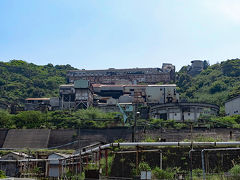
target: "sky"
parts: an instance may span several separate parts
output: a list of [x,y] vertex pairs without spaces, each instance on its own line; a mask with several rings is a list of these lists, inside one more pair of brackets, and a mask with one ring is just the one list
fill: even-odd
[[40,65],[51,63],[55,65],[58,64],[69,64],[80,69],[134,68],[137,67],[161,67],[163,62],[174,64],[178,71],[182,66],[190,64],[191,60],[207,60],[212,64],[223,61],[228,59],[239,58],[240,48],[240,0],[0,0],[0,61],[8,61],[14,59],[20,59]]

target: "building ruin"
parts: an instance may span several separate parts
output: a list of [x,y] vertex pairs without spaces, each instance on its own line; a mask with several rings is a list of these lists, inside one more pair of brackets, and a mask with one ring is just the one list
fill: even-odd
[[104,70],[84,70],[86,69],[78,70],[74,70],[68,71],[67,76],[69,84],[70,83],[72,83],[77,80],[81,79],[88,80],[93,84],[140,84],[138,83],[155,84],[161,82],[168,83],[172,81],[175,81],[175,66],[169,63],[163,63],[162,68],[139,68],[123,69],[119,69],[111,68]]

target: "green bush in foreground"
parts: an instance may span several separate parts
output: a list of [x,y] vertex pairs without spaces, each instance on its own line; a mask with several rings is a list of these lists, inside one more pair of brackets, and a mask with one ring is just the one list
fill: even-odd
[[151,168],[148,163],[144,162],[140,162],[142,163],[139,163],[139,169],[140,173],[142,171],[151,171]]
[[6,178],[5,172],[1,170],[0,171],[0,179]]
[[236,179],[240,179],[240,165],[237,164],[235,165],[231,168],[229,172],[230,172],[232,176]]
[[173,179],[174,177],[175,172],[173,171],[171,170],[173,169],[168,169],[164,170],[159,168],[160,167],[157,167],[152,171],[154,178],[159,179]]

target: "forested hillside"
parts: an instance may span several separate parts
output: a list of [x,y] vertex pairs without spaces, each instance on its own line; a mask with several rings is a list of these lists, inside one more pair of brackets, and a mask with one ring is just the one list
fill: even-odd
[[66,83],[66,72],[69,70],[75,69],[69,65],[58,65],[54,66],[51,64],[40,66],[20,60],[13,60],[8,62],[0,62],[0,100],[8,103],[17,102],[23,102],[24,99],[28,97],[49,97],[58,95],[58,89],[60,84]]
[[[45,97],[58,96],[58,89],[60,84],[66,83],[66,71],[75,69],[69,65],[58,65],[54,66],[51,64],[40,66],[20,60],[14,60],[7,62],[0,62],[0,102],[2,101],[10,103],[15,102],[23,102],[24,99],[28,97]],[[177,74],[177,83],[182,100],[214,103],[223,106],[225,101],[230,98],[240,94],[240,59],[234,59],[221,62],[208,67],[198,75],[192,78],[187,72],[187,67],[183,66]]]
[[198,75],[193,77],[187,74],[187,67],[185,66],[178,72],[177,79],[177,84],[179,88],[179,92],[181,93],[181,98],[190,101],[195,102],[193,101],[213,103],[217,104],[222,107],[224,106],[224,102],[228,99],[240,94],[240,59],[233,59],[229,60],[209,66]]

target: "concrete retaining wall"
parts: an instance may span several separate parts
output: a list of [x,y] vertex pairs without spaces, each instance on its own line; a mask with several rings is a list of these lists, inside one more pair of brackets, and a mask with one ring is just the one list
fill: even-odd
[[[41,129],[12,129],[8,130],[0,130],[0,148],[52,148],[57,147],[60,149],[76,149],[79,147],[78,138],[78,130],[72,129],[59,129],[55,130]],[[116,141],[114,140],[122,139],[126,141],[131,141],[132,135],[132,128],[106,128],[104,129],[80,129],[80,146],[86,146],[97,142],[110,143]],[[156,129],[150,130],[138,129],[135,138],[139,141],[149,138],[156,140],[176,141],[191,140],[191,133],[189,129],[181,130],[164,130]],[[221,141],[237,140],[238,142],[240,139],[240,129],[224,129],[220,128],[218,129],[213,129],[209,130],[205,129],[193,129],[192,135],[195,139],[199,138],[199,139],[207,137],[207,138],[212,137],[213,139],[217,139]]]

